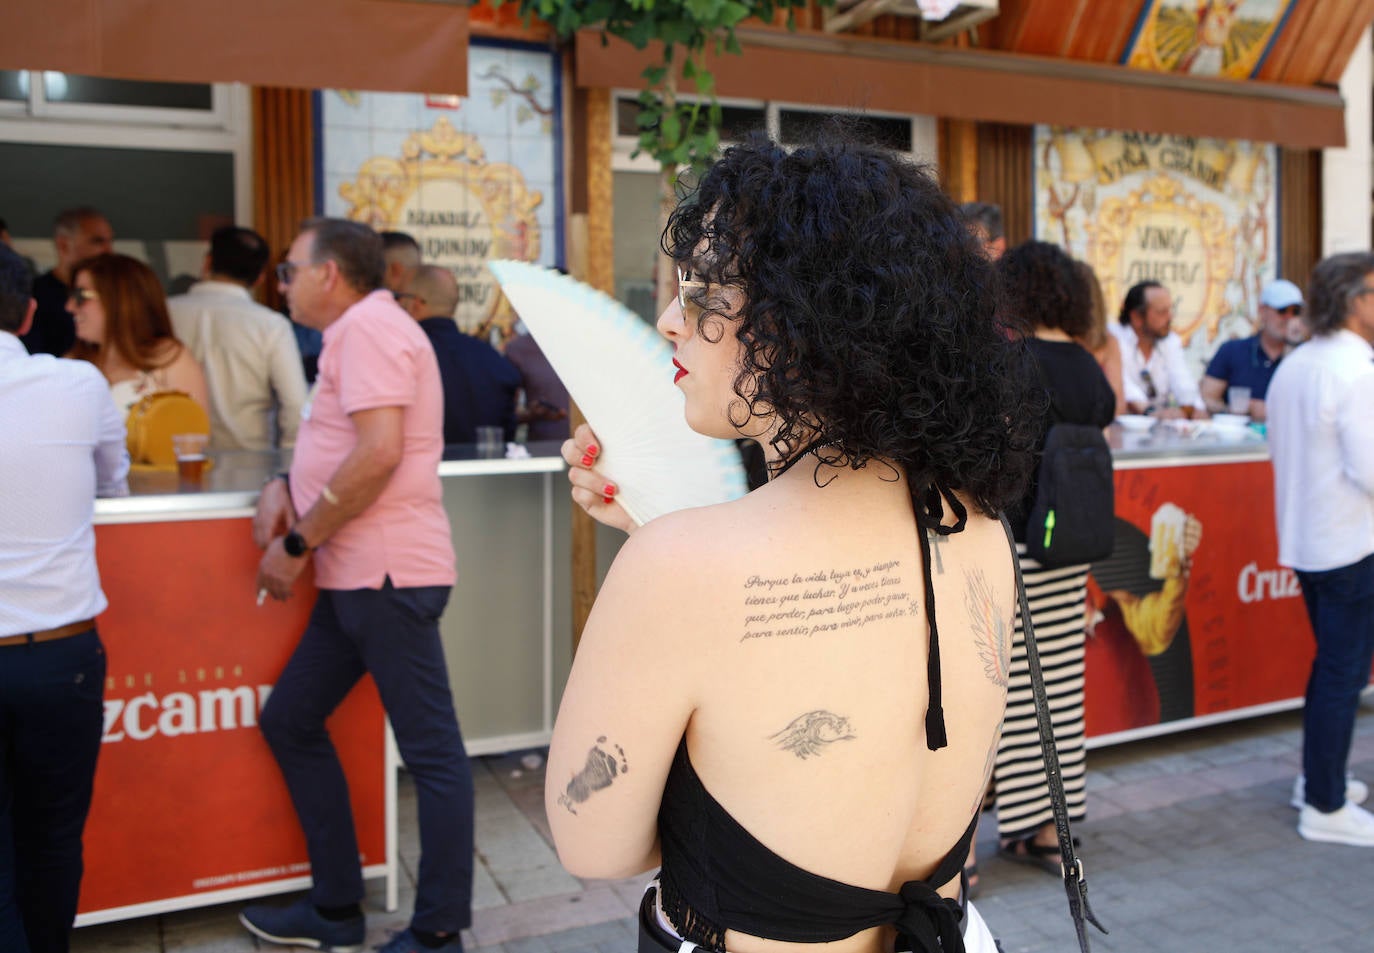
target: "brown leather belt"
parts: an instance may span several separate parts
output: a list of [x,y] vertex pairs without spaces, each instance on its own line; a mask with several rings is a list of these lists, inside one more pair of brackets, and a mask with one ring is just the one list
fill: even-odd
[[19,634],[0,638],[0,647],[14,645],[53,641],[81,634],[94,628],[95,624],[94,619],[84,619],[51,629],[39,631],[27,634]]

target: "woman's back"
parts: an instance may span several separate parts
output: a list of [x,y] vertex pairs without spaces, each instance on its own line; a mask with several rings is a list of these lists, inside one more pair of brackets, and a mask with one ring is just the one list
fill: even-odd
[[[920,548],[907,483],[878,461],[859,471],[822,469],[819,488],[808,460],[739,503],[693,513],[703,592],[682,593],[683,605],[667,612],[665,639],[692,641],[699,660],[696,706],[686,732],[687,753],[706,790],[752,835],[791,864],[844,883],[895,893],[905,882],[928,877],[960,839],[973,817],[986,780],[1002,711],[1014,596],[1011,556],[1000,523],[972,514],[964,531],[931,544],[947,746],[932,752],[926,745],[928,623]],[[777,949],[780,945],[727,932],[726,949],[742,951]],[[833,948],[867,950],[879,934],[867,930]],[[958,879],[943,885],[944,896],[957,896]]]

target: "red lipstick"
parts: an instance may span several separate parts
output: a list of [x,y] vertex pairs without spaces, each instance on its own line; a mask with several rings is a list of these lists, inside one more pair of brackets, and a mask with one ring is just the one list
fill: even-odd
[[688,371],[673,358],[673,365],[678,369],[673,380],[675,384],[688,374]]

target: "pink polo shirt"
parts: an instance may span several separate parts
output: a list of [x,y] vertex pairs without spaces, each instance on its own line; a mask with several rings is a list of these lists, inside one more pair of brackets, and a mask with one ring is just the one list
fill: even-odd
[[318,587],[333,589],[380,589],[388,575],[396,588],[454,584],[456,576],[449,521],[442,505],[442,490],[437,468],[443,453],[443,396],[441,379],[432,346],[419,326],[396,304],[388,291],[372,291],[324,330],[315,392],[304,408],[290,473],[291,496],[298,513],[306,513],[357,442],[351,413],[383,407],[403,407],[404,447],[402,460],[377,500],[322,544],[314,556],[315,580]]

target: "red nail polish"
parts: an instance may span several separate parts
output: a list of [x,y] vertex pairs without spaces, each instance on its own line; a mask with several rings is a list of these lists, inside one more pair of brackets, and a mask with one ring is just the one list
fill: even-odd
[[609,499],[616,492],[615,485],[607,483],[603,490],[604,495]]
[[581,459],[581,464],[584,466],[591,466],[594,460],[593,456],[590,454],[585,454]]
[[613,498],[609,495],[603,497],[603,503],[607,504],[611,504],[613,502]]
[[599,447],[594,444],[590,444],[587,448],[586,453],[590,456],[596,456],[599,452]]

